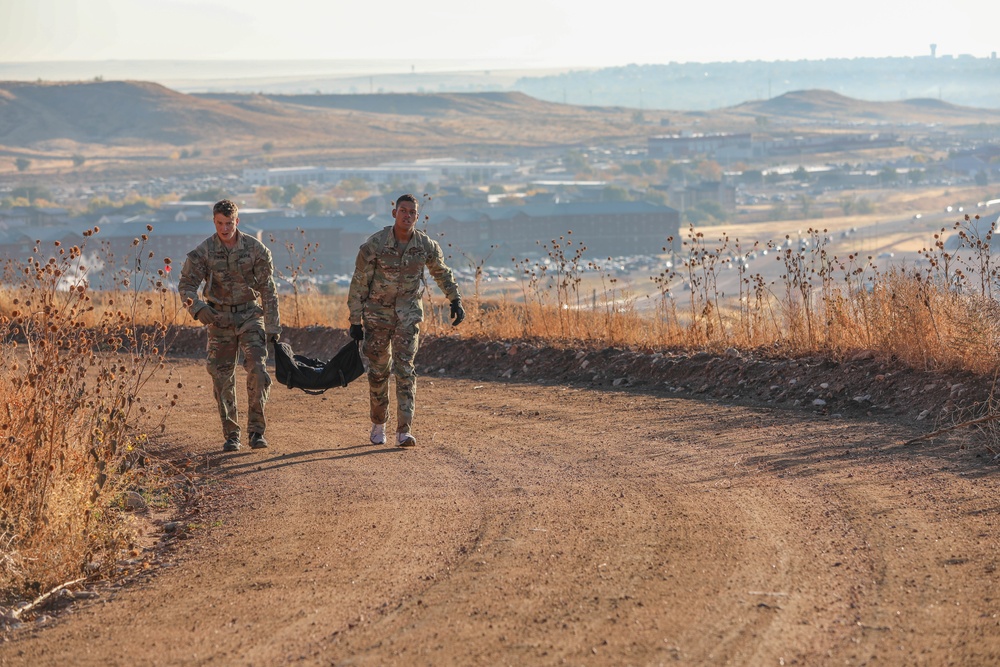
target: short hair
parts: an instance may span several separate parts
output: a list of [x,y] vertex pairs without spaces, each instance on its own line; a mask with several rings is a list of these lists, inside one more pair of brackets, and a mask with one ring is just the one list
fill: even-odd
[[226,216],[234,219],[238,217],[238,206],[232,201],[228,199],[223,199],[215,204],[213,208],[213,216],[220,213]]
[[393,206],[393,208],[396,208],[400,202],[407,201],[413,203],[416,208],[419,208],[419,204],[415,196],[412,194],[407,193],[399,196]]

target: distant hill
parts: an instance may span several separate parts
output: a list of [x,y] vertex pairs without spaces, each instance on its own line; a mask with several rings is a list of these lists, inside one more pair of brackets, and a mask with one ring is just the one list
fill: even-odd
[[[567,107],[539,100],[519,92],[483,92],[479,93],[439,93],[325,94],[294,95],[272,94],[252,97],[266,99],[276,104],[329,109],[350,110],[371,113],[413,116],[442,116],[452,114],[481,115],[490,117],[512,112],[523,113],[532,111],[545,114],[563,113]],[[245,105],[251,97],[243,94],[200,93],[192,96],[240,105]]]
[[230,105],[178,93],[154,83],[137,82],[37,83],[0,82],[0,144],[24,146],[55,139],[64,139],[84,143],[152,142],[185,145],[215,133],[231,134],[256,132],[261,129],[258,119]]
[[622,105],[650,109],[662,109],[707,111],[729,107],[751,100],[767,100],[798,90],[829,90],[858,100],[889,101],[926,98],[944,100],[967,107],[1000,109],[1000,61],[996,58],[928,56],[869,58],[835,58],[820,60],[727,62],[649,64],[565,72],[543,76],[525,76],[517,81],[514,88],[539,99],[581,104]]
[[157,84],[142,82],[103,82],[47,83],[0,82],[0,147],[38,147],[53,141],[120,146],[147,143],[180,146],[259,145],[268,141],[287,146],[329,146],[341,149],[477,146],[543,146],[625,138],[644,132],[632,124],[630,109],[585,108],[540,101],[520,93],[326,95],[180,94]]
[[893,102],[873,102],[854,99],[831,91],[821,90],[806,90],[789,92],[769,100],[748,102],[729,108],[724,111],[736,115],[760,116],[789,122],[794,121],[824,122],[837,121],[843,124],[854,122],[879,122],[900,124],[913,123],[935,123],[950,125],[1000,122],[1000,110],[992,110],[969,108],[931,99],[916,99]]
[[179,153],[178,147],[195,148],[202,163],[237,160],[271,164],[300,163],[306,159],[384,159],[391,156],[486,155],[517,149],[582,147],[614,143],[643,144],[648,136],[683,130],[758,132],[761,117],[774,121],[769,127],[812,129],[867,123],[924,127],[928,124],[957,126],[1000,122],[1000,111],[967,108],[925,98],[898,102],[866,102],[825,90],[793,91],[777,97],[704,112],[653,111],[618,107],[590,107],[547,102],[518,92],[327,95],[182,94],[151,82],[89,82],[69,83],[0,83],[0,152],[27,154],[34,160],[66,160],[75,152],[96,159],[160,160]]

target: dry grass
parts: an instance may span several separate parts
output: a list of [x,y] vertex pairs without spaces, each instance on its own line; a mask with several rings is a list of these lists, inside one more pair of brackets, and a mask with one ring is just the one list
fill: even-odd
[[[17,285],[4,290],[0,302],[0,445],[0,590],[8,600],[42,592],[63,581],[83,575],[99,575],[108,571],[132,544],[129,516],[123,511],[125,492],[142,486],[148,438],[161,425],[173,401],[169,376],[166,390],[152,391],[153,376],[163,375],[166,325],[174,319],[176,302],[161,277],[142,274],[95,299],[86,284],[78,280],[82,247],[65,248],[38,248],[20,264],[11,259],[6,267],[7,283]],[[138,257],[145,251],[141,242],[134,247]]]
[[[788,240],[743,246],[726,236],[709,242],[702,233],[690,228],[682,242],[681,261],[649,277],[656,287],[653,308],[637,290],[586,258],[585,249],[568,235],[543,247],[547,254],[543,260],[514,260],[519,279],[511,291],[484,297],[481,283],[464,286],[467,320],[458,330],[450,326],[447,307],[434,287],[425,292],[425,333],[499,339],[535,338],[561,345],[721,351],[729,347],[777,356],[825,355],[841,359],[865,350],[926,370],[966,370],[981,374],[991,374],[1000,360],[1000,308],[993,298],[999,274],[988,245],[993,235],[976,233],[976,218],[956,222],[955,229],[965,241],[958,251],[945,251],[939,233],[935,247],[923,248],[920,267],[879,269],[871,257],[852,254],[840,258],[830,251],[827,230],[809,229],[798,243]],[[282,298],[283,314],[297,311],[302,325],[348,326],[345,290],[327,296],[309,292]],[[766,249],[780,260],[778,277],[749,272],[748,256]],[[738,275],[738,294],[724,296],[717,286],[724,270]]]
[[[923,248],[920,268],[879,269],[870,257],[851,254],[839,258],[829,250],[827,230],[808,229],[799,245],[788,240],[744,247],[725,236],[709,243],[703,234],[690,228],[682,242],[681,262],[650,277],[658,289],[654,308],[640,311],[634,290],[601,270],[595,284],[593,265],[588,266],[565,238],[546,248],[549,256],[541,261],[522,260],[517,267],[521,277],[518,298],[479,299],[479,285],[471,290],[469,317],[460,334],[493,338],[539,337],[555,344],[719,351],[731,347],[782,356],[825,355],[840,359],[865,350],[884,358],[896,358],[916,368],[932,370],[967,370],[982,374],[992,373],[1000,359],[1000,320],[994,296],[998,274],[988,245],[993,235],[975,231],[978,220],[967,218],[954,226],[965,242],[957,251],[945,251],[940,233],[935,247]],[[775,278],[749,272],[747,257],[766,248],[780,258],[781,273]],[[739,275],[739,293],[724,297],[717,286],[724,268]],[[456,333],[436,309],[424,327],[432,333]],[[590,296],[594,284],[599,297]]]

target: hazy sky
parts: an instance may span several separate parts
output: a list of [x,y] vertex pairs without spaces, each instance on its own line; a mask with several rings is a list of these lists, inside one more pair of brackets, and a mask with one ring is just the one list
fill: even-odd
[[0,0],[0,62],[101,60],[254,59],[326,59],[457,60],[543,66],[602,66],[693,61],[788,60],[872,56],[912,56],[929,54],[929,44],[938,44],[938,54],[970,54],[983,58],[1000,49],[1000,3],[977,0],[843,0],[821,3],[799,0],[698,0],[680,3],[645,0],[504,0],[494,3],[459,0],[324,0]]

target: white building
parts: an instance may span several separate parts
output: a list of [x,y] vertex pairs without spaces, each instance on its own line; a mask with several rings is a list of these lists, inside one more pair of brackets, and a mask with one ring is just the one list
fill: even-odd
[[374,167],[359,167],[341,168],[305,166],[301,167],[244,169],[243,179],[246,186],[269,186],[312,183],[332,184],[351,179],[360,179],[377,184],[397,182],[438,183],[444,180],[462,180],[473,183],[502,180],[515,174],[516,166],[505,162],[464,162],[449,158],[384,163]]

